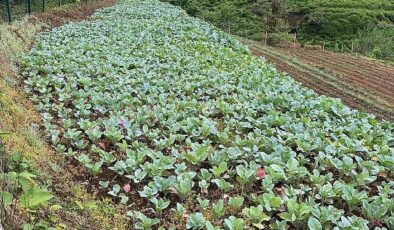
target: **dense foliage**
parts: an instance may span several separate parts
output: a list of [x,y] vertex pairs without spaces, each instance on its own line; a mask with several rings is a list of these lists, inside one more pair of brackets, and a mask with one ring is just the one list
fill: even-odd
[[262,21],[259,15],[253,13],[250,9],[250,1],[246,0],[225,0],[221,1],[209,0],[164,0],[164,2],[168,2],[174,5],[182,7],[189,15],[197,17],[209,22],[229,33],[257,40],[261,40],[265,31],[267,26]]
[[332,1],[316,0],[312,1],[302,0],[293,1],[293,8],[295,12],[305,15],[304,23],[300,30],[303,39],[310,40],[333,41],[346,41],[353,40],[358,38],[358,32],[366,28],[370,25],[375,25],[381,22],[394,22],[394,2],[390,0],[364,0],[360,1],[350,0],[338,0]]
[[393,52],[393,45],[394,37],[392,28],[394,25],[394,1],[388,0],[336,0],[332,1],[318,0],[309,1],[305,0],[292,1],[293,14],[304,15],[302,25],[298,30],[300,39],[304,41],[308,41],[320,44],[324,44],[328,48],[352,50],[371,57],[385,60],[394,61]]
[[378,26],[371,26],[361,32],[360,31],[360,36],[356,43],[355,48],[357,52],[364,54],[373,58],[391,61],[394,63],[394,24],[379,23]]
[[[332,1],[320,0],[280,0],[276,1],[268,0],[231,0],[219,1],[205,0],[201,1],[193,0],[167,0],[172,4],[181,6],[189,13],[193,16],[197,16],[205,19],[223,29],[229,27],[233,27],[235,32],[240,31],[238,35],[256,38],[257,32],[261,33],[261,29],[271,31],[270,27],[274,18],[277,21],[288,21],[291,25],[290,30],[299,32],[300,38],[306,41],[330,41],[345,42],[358,38],[358,32],[366,28],[370,25],[375,25],[380,22],[394,23],[394,2],[389,0],[381,0],[377,1],[373,0],[336,0]],[[250,25],[245,28],[241,27],[240,23]],[[281,28],[279,32],[285,32],[287,28]],[[252,30],[258,31],[254,34]],[[281,8],[281,12],[276,12]],[[262,39],[261,35],[258,39]]]
[[201,20],[187,16],[178,8],[153,0],[144,1],[128,0],[98,12],[92,21],[69,24],[45,34],[39,39],[22,65],[25,71],[27,90],[42,115],[49,138],[57,150],[82,164],[101,180],[100,185],[118,202],[131,204],[129,215],[136,229],[148,229],[162,225],[179,229],[217,229],[219,225],[227,229],[251,229],[253,225],[258,228],[283,229],[288,227],[302,229],[367,229],[374,226],[386,229],[394,228],[394,174],[393,124],[378,121],[370,115],[349,109],[338,100],[319,96],[278,72],[262,60],[253,56],[236,40]]
[[[223,30],[228,31],[234,34],[256,40],[268,40],[272,37],[280,38],[281,41],[293,41],[292,36],[285,36],[286,33],[297,33],[297,38],[304,43],[324,44],[326,48],[341,50],[357,51],[369,56],[376,58],[394,61],[391,55],[375,55],[370,51],[379,50],[387,45],[386,40],[394,40],[393,35],[380,26],[375,25],[381,24],[394,25],[394,1],[388,0],[336,0],[332,1],[320,0],[226,0],[219,1],[210,0],[165,0],[173,4],[180,6],[187,11],[190,15],[199,17],[217,26]],[[376,27],[372,32],[390,36],[380,40],[375,36],[367,39],[376,41],[372,48],[364,46],[366,41],[358,42],[365,38],[365,34],[369,33],[372,27]],[[359,49],[352,50],[357,42]],[[269,33],[267,38],[265,32]],[[366,50],[369,52],[360,52]]]

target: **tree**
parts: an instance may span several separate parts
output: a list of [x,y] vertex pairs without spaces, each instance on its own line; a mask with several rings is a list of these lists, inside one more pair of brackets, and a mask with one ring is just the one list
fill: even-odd
[[289,11],[289,7],[288,0],[256,0],[254,4],[252,4],[252,12],[261,17],[264,24],[267,25],[268,31],[270,33],[274,33],[287,32],[289,28],[286,18]]

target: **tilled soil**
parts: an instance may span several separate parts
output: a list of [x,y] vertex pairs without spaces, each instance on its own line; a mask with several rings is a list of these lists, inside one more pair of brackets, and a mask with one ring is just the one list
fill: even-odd
[[[318,51],[306,51],[300,48],[299,51],[290,49],[288,53],[296,57],[306,63],[315,67],[322,67],[323,70],[336,75],[346,81],[351,82],[388,101],[394,102],[394,67],[392,67],[372,61],[367,62],[362,58],[356,59],[350,55],[334,54],[332,52]],[[283,52],[285,50],[279,50]]]
[[[287,73],[296,80],[300,82],[305,86],[314,90],[319,94],[342,99],[350,107],[371,113],[378,117],[378,118],[394,122],[394,66],[377,61],[354,55],[346,54],[340,54],[332,52],[319,50],[291,49],[287,49],[263,46],[257,42],[245,41],[252,53],[258,56],[265,56],[269,62],[273,63],[279,70]],[[292,59],[314,68],[320,72],[321,76],[306,69],[301,66],[295,67],[288,61]],[[324,77],[323,74],[329,75],[335,78],[335,84],[338,87],[333,87],[333,81]],[[347,86],[346,89],[340,86]]]

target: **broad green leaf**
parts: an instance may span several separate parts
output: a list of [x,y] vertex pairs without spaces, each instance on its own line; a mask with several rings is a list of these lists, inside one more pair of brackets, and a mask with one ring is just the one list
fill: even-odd
[[5,205],[6,206],[11,205],[13,201],[13,197],[11,193],[4,191],[0,191],[0,195],[1,203]]
[[22,194],[19,200],[19,204],[20,203],[22,207],[27,208],[33,209],[40,205],[45,203],[54,197],[53,196],[50,192],[40,189],[34,189],[32,190],[31,190]]
[[312,217],[310,218],[309,218],[308,222],[308,226],[310,230],[322,230],[322,226],[321,224],[316,218]]

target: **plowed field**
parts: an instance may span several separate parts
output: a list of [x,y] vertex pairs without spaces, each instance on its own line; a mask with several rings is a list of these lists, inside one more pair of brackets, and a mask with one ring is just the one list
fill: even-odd
[[394,121],[394,66],[354,55],[344,54],[340,54],[332,52],[319,50],[289,49],[277,48],[265,46],[257,42],[241,39],[247,45],[248,45],[253,54],[266,57],[268,61],[276,65],[279,70],[287,73],[295,79],[299,81],[304,85],[316,91],[317,93],[333,97],[340,98],[350,107],[371,113],[382,119],[390,121]]

